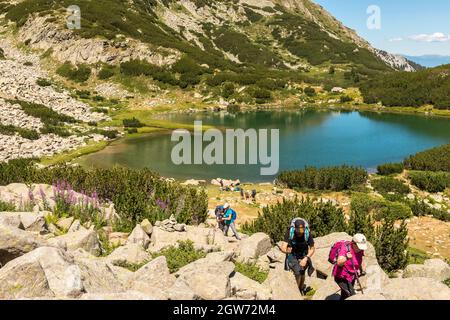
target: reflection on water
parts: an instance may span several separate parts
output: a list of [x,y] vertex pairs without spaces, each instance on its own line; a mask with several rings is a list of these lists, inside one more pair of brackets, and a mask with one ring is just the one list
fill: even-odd
[[[204,125],[211,125],[221,128],[231,128],[280,129],[280,170],[302,168],[306,166],[325,166],[346,164],[364,167],[372,171],[380,163],[400,161],[411,154],[439,145],[450,142],[450,120],[446,119],[405,115],[350,112],[331,112],[306,110],[293,112],[289,111],[263,111],[234,114],[201,113],[197,114],[178,114],[170,115],[164,118],[175,122],[192,124],[196,120],[202,120]],[[171,149],[176,144],[170,141],[170,134],[153,134],[144,137],[125,139],[114,143],[103,151],[84,157],[78,161],[84,165],[102,167],[120,165],[136,168],[149,167],[167,177],[209,179],[218,177],[231,178],[238,178],[244,181],[271,181],[274,177],[260,176],[260,166],[256,165],[174,165],[171,160]]]

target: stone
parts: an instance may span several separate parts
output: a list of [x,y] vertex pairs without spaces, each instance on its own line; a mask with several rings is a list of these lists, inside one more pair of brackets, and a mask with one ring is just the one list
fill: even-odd
[[59,219],[56,223],[57,227],[63,230],[69,230],[69,229],[72,224],[74,220],[74,218],[73,217],[69,217],[67,218],[63,218]]
[[106,259],[111,263],[115,265],[128,264],[141,264],[145,262],[150,260],[150,255],[138,244],[133,243],[128,245],[119,247],[112,252]]
[[373,292],[369,292],[371,293],[365,293],[363,294],[359,293],[346,299],[347,300],[351,301],[356,300],[387,300],[382,294]]
[[103,294],[120,292],[124,290],[121,282],[112,269],[112,265],[107,260],[98,258],[94,256],[82,249],[77,249],[73,254],[75,263],[76,263],[81,271],[81,276],[85,292],[90,293],[101,293]]
[[270,270],[267,278],[263,284],[271,289],[272,296],[272,300],[304,300],[300,293],[298,286],[297,286],[295,277],[293,273],[288,271],[285,271],[283,267],[280,267]]
[[150,243],[150,238],[144,230],[140,225],[136,225],[132,232],[129,236],[127,242],[127,244],[137,244],[141,246],[146,250]]
[[191,288],[194,293],[202,299],[209,300],[219,300],[227,298],[231,296],[231,286],[229,278],[235,267],[233,263],[227,260],[230,258],[230,253],[224,253],[219,252],[209,254],[204,258],[195,261],[183,267],[174,274],[184,281]]
[[184,224],[176,224],[173,228],[175,229],[173,230],[180,232],[184,232],[186,228],[186,225]]
[[253,262],[261,256],[267,254],[272,248],[271,241],[268,235],[264,233],[256,233],[248,238],[241,241],[238,256],[238,260],[244,262]]
[[450,288],[441,282],[430,278],[413,277],[411,278],[404,278],[390,279],[388,284],[383,289],[383,296],[390,300],[450,300]]
[[160,256],[149,262],[134,273],[132,277],[130,277],[128,284],[128,289],[138,291],[163,299],[168,299],[169,296],[168,289],[174,285],[176,279],[174,275],[170,274],[170,273],[165,256]]
[[153,226],[152,225],[148,219],[144,219],[140,224],[142,228],[148,236],[151,236],[153,230]]
[[102,252],[100,243],[96,232],[91,230],[81,230],[74,232],[68,233],[64,235],[53,238],[48,240],[49,243],[55,245],[61,244],[65,244],[68,250],[76,250],[80,248],[86,251],[95,256],[99,256]]
[[183,279],[179,278],[175,281],[175,282],[173,286],[169,289],[169,300],[198,300],[199,298],[195,293],[186,283]]
[[337,285],[332,277],[328,277],[318,288],[314,294],[312,298],[312,300],[340,300],[340,289],[338,285]]
[[42,234],[48,233],[48,230],[44,214],[43,213],[27,212],[21,212],[23,213],[19,213],[20,219],[24,228],[24,230],[29,231],[33,231]]
[[230,282],[233,296],[247,300],[271,300],[271,289],[245,276],[238,272],[235,272],[230,278]]
[[30,252],[39,247],[48,245],[46,241],[31,233],[20,229],[1,224],[0,225],[0,264],[4,265],[8,262],[29,252]]
[[10,227],[24,230],[24,227],[21,220],[20,215],[19,215],[14,212],[1,212],[0,215],[0,225],[8,226]]
[[86,231],[87,229],[82,226],[80,221],[78,219],[74,221],[68,230],[68,233],[76,232],[81,230]]
[[51,247],[41,247],[18,258],[10,262],[0,269],[0,299],[12,299],[42,297],[75,297],[80,296],[84,289],[81,277],[81,272],[78,266],[73,263],[73,259],[67,254],[63,250]]
[[450,266],[445,261],[438,259],[430,259],[425,261],[423,265],[418,264],[414,264],[408,265],[404,271],[403,276],[404,278],[419,277],[429,278],[434,279],[439,281],[443,281],[450,278]]
[[126,244],[127,242],[128,237],[128,233],[118,232],[111,232],[108,236],[108,241],[114,246],[121,246]]

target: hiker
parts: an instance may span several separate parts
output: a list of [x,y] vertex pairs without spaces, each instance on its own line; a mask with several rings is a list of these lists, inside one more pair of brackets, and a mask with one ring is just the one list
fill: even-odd
[[221,205],[220,205],[215,208],[215,214],[218,228],[223,232],[224,230],[225,224],[223,220],[222,220],[224,215],[224,211],[225,211],[223,206]]
[[286,254],[285,266],[285,270],[293,270],[301,295],[306,295],[305,276],[306,270],[308,270],[308,275],[311,276],[315,269],[312,264],[311,258],[315,252],[313,236],[311,236],[308,223],[304,219],[296,218],[291,221],[291,224],[288,228],[284,240],[281,245],[281,251]]
[[364,251],[367,250],[367,242],[366,237],[362,234],[355,234],[352,241],[340,241],[336,243],[333,246],[330,252],[329,260],[335,260],[335,265],[333,269],[333,274],[335,281],[341,289],[341,300],[344,300],[356,294],[354,287],[356,279],[359,281],[359,276],[365,276],[365,266],[363,266],[363,261]]
[[239,240],[241,240],[241,238],[237,232],[235,225],[235,220],[237,219],[237,215],[236,211],[233,210],[227,202],[223,207],[225,211],[222,221],[224,221],[225,226],[224,227],[224,232],[225,236],[228,236],[228,231],[230,227],[233,232],[235,237]]

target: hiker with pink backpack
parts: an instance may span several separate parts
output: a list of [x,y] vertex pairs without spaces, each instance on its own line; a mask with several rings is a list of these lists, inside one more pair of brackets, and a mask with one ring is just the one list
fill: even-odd
[[367,250],[367,242],[366,237],[362,234],[355,234],[352,241],[340,241],[335,243],[332,247],[329,254],[329,262],[334,264],[333,271],[333,276],[341,291],[341,300],[344,300],[356,294],[354,287],[356,280],[363,291],[360,281],[359,283],[359,277],[365,275],[365,268],[363,261],[364,251]]

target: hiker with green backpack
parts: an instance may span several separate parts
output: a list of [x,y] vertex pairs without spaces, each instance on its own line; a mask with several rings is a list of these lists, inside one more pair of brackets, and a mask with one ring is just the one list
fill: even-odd
[[355,234],[352,241],[345,241],[345,240],[336,242],[332,247],[329,254],[329,262],[334,264],[333,271],[333,276],[341,291],[341,295],[340,299],[344,300],[356,294],[354,286],[357,280],[363,294],[363,289],[358,277],[365,275],[365,268],[363,261],[364,251],[367,250],[367,242],[366,237],[362,234]]
[[223,207],[225,212],[223,218],[221,219],[224,223],[225,225],[223,231],[226,237],[227,235],[228,237],[228,231],[230,228],[233,232],[237,240],[241,240],[241,238],[238,233],[235,226],[235,220],[237,219],[237,215],[236,211],[232,209],[228,203],[225,203]]
[[293,270],[301,295],[306,295],[305,276],[306,270],[308,270],[308,275],[311,276],[315,269],[312,264],[311,258],[315,252],[313,236],[311,236],[308,223],[303,218],[296,218],[292,220],[286,232],[284,240],[281,245],[281,251],[286,254],[285,265],[285,270]]

